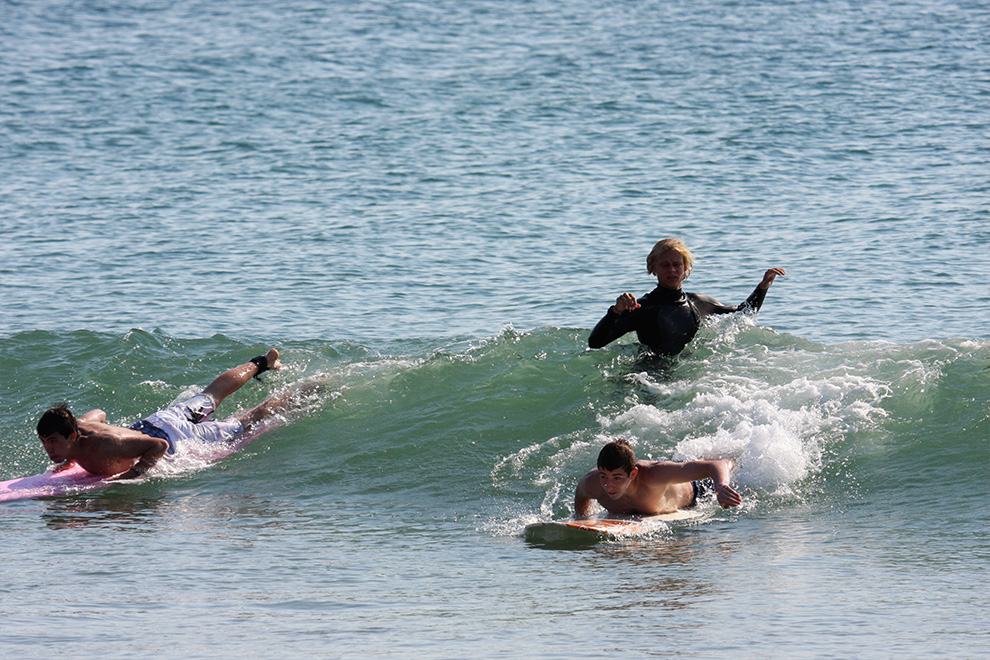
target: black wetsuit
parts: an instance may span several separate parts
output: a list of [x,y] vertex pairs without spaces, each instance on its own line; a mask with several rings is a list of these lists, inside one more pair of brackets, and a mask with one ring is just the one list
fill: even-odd
[[638,299],[639,308],[617,314],[609,310],[592,331],[588,341],[590,348],[601,348],[631,331],[636,331],[639,341],[660,355],[675,356],[693,339],[701,324],[702,319],[712,314],[727,314],[745,310],[755,312],[762,306],[767,290],[757,287],[744,303],[734,306],[723,305],[713,298],[699,294],[674,291],[659,286],[651,292]]

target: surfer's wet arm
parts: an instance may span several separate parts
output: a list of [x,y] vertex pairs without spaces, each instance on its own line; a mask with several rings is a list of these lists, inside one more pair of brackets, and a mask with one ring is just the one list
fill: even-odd
[[584,476],[578,484],[575,492],[574,513],[574,518],[585,518],[590,516],[591,510],[592,499],[584,490],[584,483],[588,476]]
[[97,409],[93,409],[78,417],[78,420],[85,421],[89,421],[101,423],[105,423],[107,418],[106,414],[103,410]]
[[742,499],[738,492],[729,485],[732,471],[734,465],[731,460],[722,459],[700,462],[707,465],[708,478],[712,480],[717,499],[720,505],[725,508],[738,506],[742,503]]
[[778,276],[784,276],[786,273],[784,269],[775,267],[767,270],[764,275],[764,278],[745,302],[739,306],[739,311],[750,311],[754,313],[760,310],[768,290]]
[[55,466],[52,470],[52,472],[60,472],[69,469],[77,463],[72,459],[66,459],[60,463]]
[[761,282],[746,300],[745,302],[738,306],[738,310],[755,313],[761,308],[766,296],[768,288],[762,288],[762,284]]
[[700,462],[706,466],[708,476],[716,486],[729,484],[731,476],[731,472],[734,465],[731,460],[721,459],[705,461]]
[[589,517],[591,512],[591,504],[592,500],[588,498],[576,495],[575,500],[574,517],[579,519]]
[[605,316],[596,324],[588,338],[588,346],[593,349],[601,348],[615,339],[611,335],[611,330],[618,316],[609,309]]
[[612,342],[634,329],[632,324],[630,323],[632,312],[627,312],[617,313],[610,307],[606,314],[596,325],[589,336],[588,343],[589,347],[594,349],[601,348]]
[[765,299],[768,290],[776,278],[785,274],[784,268],[772,268],[767,270],[762,281],[757,286],[747,299],[741,305],[723,305],[713,298],[697,294],[689,294],[694,301],[696,306],[704,317],[710,314],[727,314],[737,312],[746,312],[754,314],[760,310]]
[[689,293],[688,295],[701,316],[729,314],[742,311],[755,314],[761,307],[766,296],[766,290],[757,286],[749,297],[740,305],[725,305],[713,298],[703,294]]
[[131,469],[118,476],[112,478],[114,479],[132,479],[137,478],[143,475],[155,465],[164,455],[168,448],[168,443],[164,440],[149,437],[147,441],[142,440],[137,442],[147,442],[147,447],[141,454],[137,461]]
[[727,459],[689,461],[681,463],[669,462],[656,463],[657,467],[651,474],[651,478],[661,482],[676,483],[696,482],[709,479],[713,482],[715,491],[719,504],[726,508],[741,505],[742,497],[729,485],[733,462]]

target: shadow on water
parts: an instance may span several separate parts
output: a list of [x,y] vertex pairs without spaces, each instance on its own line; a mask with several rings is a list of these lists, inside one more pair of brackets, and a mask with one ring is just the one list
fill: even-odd
[[[49,529],[67,529],[87,527],[108,528],[120,531],[127,529],[136,530],[148,525],[158,518],[167,498],[167,489],[162,485],[157,485],[151,488],[143,488],[136,497],[133,491],[126,492],[122,489],[115,492],[106,492],[94,495],[82,495],[59,497],[45,500],[46,508],[41,518]],[[118,487],[126,487],[125,483]]]

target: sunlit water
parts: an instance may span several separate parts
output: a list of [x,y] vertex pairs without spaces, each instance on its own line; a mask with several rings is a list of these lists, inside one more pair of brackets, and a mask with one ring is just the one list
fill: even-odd
[[[223,405],[231,413],[297,381],[320,378],[329,388],[305,409],[216,464],[181,455],[143,482],[65,498],[5,504],[0,509],[0,637],[10,657],[265,657],[566,658],[624,654],[640,657],[976,658],[990,655],[988,557],[990,320],[986,139],[990,100],[985,80],[990,14],[981,3],[569,3],[527,2],[269,4],[225,1],[209,3],[0,2],[0,230],[0,352],[0,480],[41,472],[47,463],[32,430],[39,413],[56,401],[106,410],[111,423],[130,423],[274,344],[282,350],[286,368],[246,387]],[[628,437],[641,457],[734,456],[745,505],[619,543],[541,548],[522,539],[526,523],[570,515],[573,489],[607,437]],[[655,239],[682,236],[700,259],[686,287],[734,304],[746,298],[769,265],[786,267],[757,318],[723,318],[705,327],[682,358],[662,369],[640,360],[630,338],[597,352],[586,349],[587,333],[619,293],[651,290],[644,259]]]

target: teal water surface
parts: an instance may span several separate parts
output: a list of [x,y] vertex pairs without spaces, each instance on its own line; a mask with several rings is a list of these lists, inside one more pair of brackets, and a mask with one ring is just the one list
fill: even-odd
[[[78,412],[101,407],[113,423],[130,424],[274,344],[286,367],[242,388],[220,410],[229,414],[299,382],[325,382],[324,392],[235,455],[212,465],[179,456],[142,481],[81,495],[0,506],[0,637],[5,657],[308,658],[572,658],[576,657],[979,658],[990,655],[988,500],[990,455],[990,219],[986,170],[990,13],[982,3],[884,2],[391,2],[0,2],[0,291],[0,480],[34,474],[49,467],[33,430],[40,411],[64,399]],[[571,515],[574,485],[607,439],[622,436],[645,458],[734,457],[743,506],[622,542],[547,548],[523,540],[526,523]],[[586,335],[619,293],[651,290],[644,258],[655,240],[682,236],[700,259],[685,288],[738,304],[770,266],[786,267],[757,318],[725,317],[706,325],[682,356],[669,364],[643,361],[631,337],[592,352]]]

